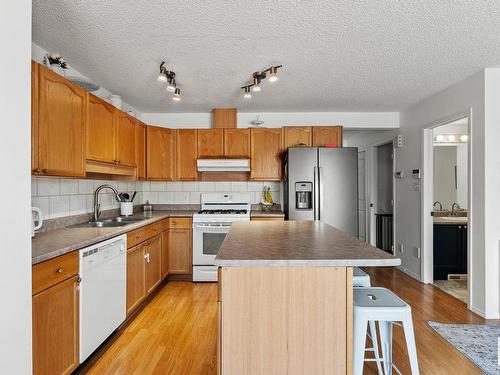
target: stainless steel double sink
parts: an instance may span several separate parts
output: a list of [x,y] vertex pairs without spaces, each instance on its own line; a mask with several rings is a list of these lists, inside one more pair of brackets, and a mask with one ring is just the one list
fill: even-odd
[[72,227],[76,227],[83,228],[87,227],[89,228],[93,227],[98,228],[115,227],[119,227],[134,223],[148,219],[145,217],[131,217],[119,216],[111,218],[104,219],[97,221],[92,221],[85,223],[73,225]]

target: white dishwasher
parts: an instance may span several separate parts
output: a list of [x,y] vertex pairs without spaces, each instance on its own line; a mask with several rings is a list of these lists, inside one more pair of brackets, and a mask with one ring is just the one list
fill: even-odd
[[80,250],[80,275],[81,279],[80,288],[80,364],[125,320],[126,314],[126,251],[127,247],[126,234],[99,243]]

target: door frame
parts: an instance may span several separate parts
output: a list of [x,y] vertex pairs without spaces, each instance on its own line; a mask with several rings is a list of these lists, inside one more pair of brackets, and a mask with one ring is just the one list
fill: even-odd
[[468,295],[467,306],[470,310],[470,303],[473,291],[470,286],[472,277],[471,273],[472,269],[471,265],[473,261],[471,254],[473,253],[471,247],[473,235],[471,229],[474,218],[474,213],[472,205],[472,144],[471,140],[472,128],[472,107],[467,110],[445,117],[426,126],[422,131],[421,162],[422,167],[421,176],[421,245],[422,249],[421,254],[421,282],[428,284],[432,284],[434,280],[433,277],[433,220],[431,214],[433,207],[433,187],[434,183],[433,172],[434,168],[433,145],[433,129],[440,126],[465,118],[469,119],[468,120],[467,134],[469,138],[467,150],[468,153],[467,180],[468,189],[467,196],[468,223],[467,228],[467,291]]

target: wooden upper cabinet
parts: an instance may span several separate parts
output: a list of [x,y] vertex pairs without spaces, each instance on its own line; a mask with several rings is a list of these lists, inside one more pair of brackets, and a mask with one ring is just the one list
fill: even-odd
[[85,141],[88,117],[87,92],[49,69],[39,66],[38,71],[39,78],[38,107],[38,168],[38,174],[81,177],[85,175],[85,153],[86,145]]
[[91,94],[88,94],[88,108],[89,114],[87,132],[87,159],[104,162],[113,163],[116,159],[115,128],[115,114],[116,108],[103,100]]
[[177,180],[183,181],[184,180],[197,180],[197,129],[177,129],[176,142],[176,150]]
[[252,128],[250,133],[251,135],[251,179],[268,181],[281,179],[281,158],[282,142],[281,137],[282,129],[254,129]]
[[75,276],[32,296],[33,366],[33,374],[70,374],[79,364],[79,307],[78,276]]
[[198,142],[197,151],[197,158],[216,158],[224,156],[224,142],[223,129],[198,129],[197,142]]
[[38,147],[38,78],[38,68],[39,64],[32,60],[31,91],[31,151],[31,155],[32,173],[35,173],[35,171],[38,167],[38,158],[39,154]]
[[237,112],[236,108],[214,108],[212,111],[212,123],[213,121],[212,128],[237,128]]
[[334,147],[342,147],[343,137],[342,130],[342,126],[313,126],[312,129],[312,147],[323,147],[328,144],[330,145],[334,145]]
[[292,147],[300,145],[311,147],[312,143],[312,131],[311,127],[286,126],[283,129],[283,147],[285,151],[288,147]]
[[147,177],[148,180],[164,181],[169,181],[174,180],[175,174],[175,131],[171,129],[151,126],[147,126],[146,135],[146,157],[147,161],[146,165]]
[[135,146],[136,155],[137,171],[137,176],[138,180],[146,180],[146,125],[139,121],[136,127]]
[[224,129],[224,156],[232,158],[250,158],[250,129]]
[[135,136],[137,120],[133,117],[121,111],[115,111],[116,133],[116,161],[118,164],[122,164],[130,166],[136,166]]

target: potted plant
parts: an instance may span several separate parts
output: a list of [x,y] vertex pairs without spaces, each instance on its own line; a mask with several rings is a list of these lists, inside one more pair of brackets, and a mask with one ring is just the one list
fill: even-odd
[[68,70],[68,64],[63,59],[60,54],[55,53],[51,54],[47,53],[44,57],[44,64],[52,70],[57,73],[64,76],[64,73],[67,68]]

